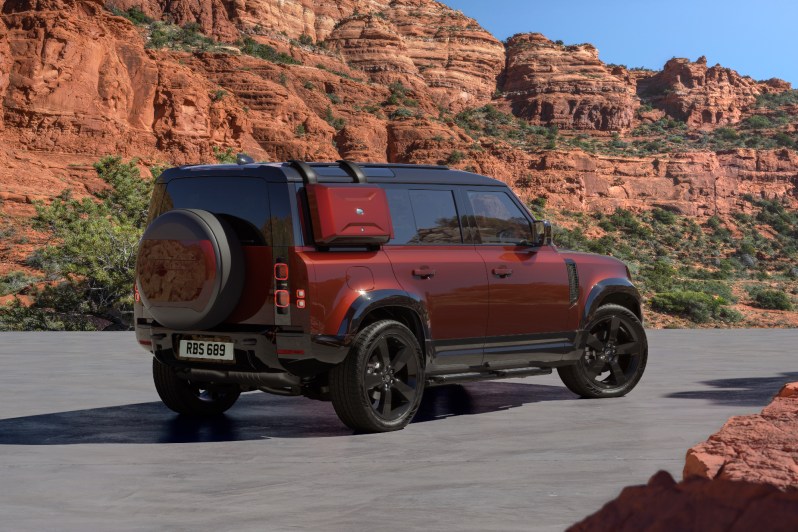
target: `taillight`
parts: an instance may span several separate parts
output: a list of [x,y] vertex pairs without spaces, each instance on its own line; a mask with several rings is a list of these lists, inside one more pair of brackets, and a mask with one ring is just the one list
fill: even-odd
[[134,293],[134,298],[135,302],[140,302],[141,300],[139,291],[136,283],[134,283],[133,291]]
[[274,275],[276,280],[280,281],[284,281],[288,280],[288,271],[289,273],[288,265],[284,263],[276,263],[274,267]]
[[289,273],[288,264],[279,259],[274,266],[274,274],[275,284],[274,301],[277,313],[283,315],[288,314],[290,303],[290,296],[288,279]]

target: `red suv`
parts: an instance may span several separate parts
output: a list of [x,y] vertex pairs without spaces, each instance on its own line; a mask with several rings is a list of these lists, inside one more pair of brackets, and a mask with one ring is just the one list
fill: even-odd
[[138,342],[154,354],[153,375],[157,391],[168,408],[185,415],[218,415],[232,406],[244,390],[331,400],[339,419],[355,430],[373,432],[401,429],[412,420],[427,386],[546,374],[556,368],[565,385],[581,397],[612,397],[626,395],[640,380],[647,361],[647,342],[642,323],[640,297],[624,264],[610,257],[559,250],[552,244],[549,222],[535,220],[504,182],[442,166],[389,164],[315,163],[295,162],[194,166],[167,170],[158,179],[137,261],[135,326]]

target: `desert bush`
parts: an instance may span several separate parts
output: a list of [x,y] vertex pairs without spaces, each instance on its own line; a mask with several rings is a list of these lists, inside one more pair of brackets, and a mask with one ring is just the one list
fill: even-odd
[[768,289],[755,289],[750,292],[754,306],[764,309],[779,310],[792,310],[793,306],[790,297],[784,292],[778,290]]
[[120,157],[106,157],[93,165],[99,176],[109,187],[81,200],[74,199],[69,191],[64,191],[48,205],[37,203],[33,224],[36,229],[47,232],[51,238],[51,244],[36,251],[28,260],[29,264],[43,271],[53,283],[33,293],[34,303],[29,307],[16,303],[0,309],[0,328],[21,330],[47,329],[92,330],[99,319],[109,321],[121,328],[129,328],[133,301],[134,268],[138,243],[146,221],[153,181],[141,178],[136,161],[124,162]]
[[36,281],[36,278],[22,271],[13,271],[0,278],[0,296],[3,296],[11,294],[16,294]]
[[737,321],[738,314],[727,307],[728,302],[724,298],[712,296],[706,293],[686,290],[675,290],[657,294],[651,298],[650,303],[653,309],[669,314],[682,316],[696,323],[705,323],[714,319],[722,321]]
[[302,63],[291,56],[282,52],[278,52],[275,48],[269,45],[259,43],[250,37],[245,37],[238,45],[242,53],[268,61],[280,64],[300,64]]

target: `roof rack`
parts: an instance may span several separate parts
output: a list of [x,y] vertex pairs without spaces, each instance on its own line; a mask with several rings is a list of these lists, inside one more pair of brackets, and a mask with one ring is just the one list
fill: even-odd
[[[351,161],[344,160],[340,160],[335,163],[326,163],[320,164],[314,163],[313,166],[332,166],[337,164],[346,174],[353,178],[354,183],[364,184],[368,182],[367,177],[358,164]],[[314,184],[318,182],[318,175],[310,164],[297,160],[292,160],[287,163],[298,171],[305,184]]]

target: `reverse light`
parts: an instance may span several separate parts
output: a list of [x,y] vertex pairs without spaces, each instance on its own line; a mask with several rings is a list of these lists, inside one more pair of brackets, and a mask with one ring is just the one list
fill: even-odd
[[279,308],[287,308],[290,304],[290,293],[286,290],[275,290],[275,305]]

